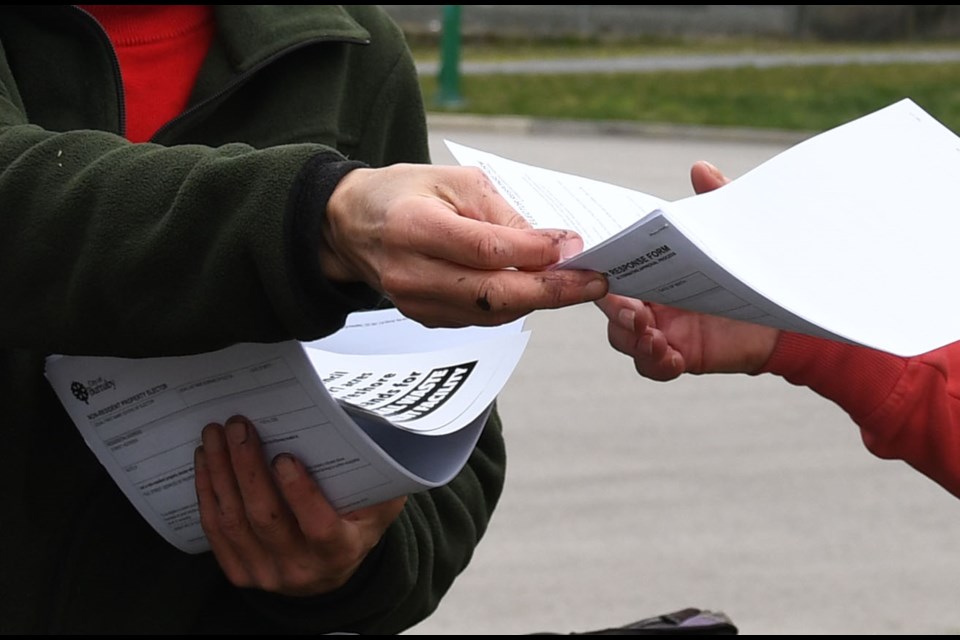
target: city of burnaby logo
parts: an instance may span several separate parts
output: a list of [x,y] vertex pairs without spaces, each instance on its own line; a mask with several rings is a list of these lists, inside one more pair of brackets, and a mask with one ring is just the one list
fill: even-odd
[[72,394],[76,399],[89,405],[91,399],[92,399],[100,393],[116,389],[116,381],[101,377],[92,378],[82,382],[75,380],[71,383],[70,389]]
[[89,393],[87,387],[82,383],[74,380],[71,385],[71,392],[76,399],[85,403],[85,404],[89,404]]

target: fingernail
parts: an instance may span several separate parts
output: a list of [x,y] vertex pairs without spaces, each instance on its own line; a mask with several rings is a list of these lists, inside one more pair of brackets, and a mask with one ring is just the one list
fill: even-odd
[[223,436],[220,425],[214,423],[210,423],[204,427],[201,435],[202,443],[206,450],[213,454],[223,451],[224,447]]
[[605,278],[598,278],[593,280],[592,280],[585,285],[585,293],[589,301],[590,300],[595,300],[604,296],[607,291],[607,284]]
[[298,477],[298,471],[296,463],[290,455],[286,454],[280,454],[274,458],[273,467],[278,477],[284,481],[291,481]]
[[623,328],[629,331],[633,331],[636,314],[632,309],[621,309],[617,316],[619,325]]
[[583,246],[582,240],[578,238],[567,238],[562,241],[560,246],[561,260],[566,260],[577,255],[582,252]]
[[714,165],[708,161],[703,161],[703,164],[706,165],[711,174],[721,182],[727,182],[728,180],[724,174]]
[[248,435],[247,426],[245,422],[234,419],[227,423],[226,428],[227,437],[230,443],[239,445],[246,442]]

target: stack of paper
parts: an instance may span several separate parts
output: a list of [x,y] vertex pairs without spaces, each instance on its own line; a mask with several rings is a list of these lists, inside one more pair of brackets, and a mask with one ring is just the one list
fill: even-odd
[[448,483],[464,466],[476,444],[494,400],[519,361],[529,337],[520,321],[493,328],[429,329],[391,310],[352,314],[345,328],[328,338],[310,343],[242,344],[212,353],[181,357],[134,359],[54,356],[48,359],[46,375],[89,446],[136,508],[169,542],[188,552],[199,552],[209,548],[199,522],[194,481],[193,457],[203,426],[240,414],[254,421],[269,459],[283,451],[296,455],[314,475],[328,499],[343,512]]
[[[960,138],[908,99],[803,141],[716,191],[670,202],[629,189],[514,162],[448,142],[458,163],[482,168],[507,200],[537,228],[571,228],[585,237],[585,251],[560,266],[606,272],[613,292],[649,301],[869,346],[907,357],[960,341],[960,300],[950,284],[960,271],[955,246],[960,239],[960,199],[955,186],[960,178]],[[645,158],[624,158],[623,162],[644,162]]]

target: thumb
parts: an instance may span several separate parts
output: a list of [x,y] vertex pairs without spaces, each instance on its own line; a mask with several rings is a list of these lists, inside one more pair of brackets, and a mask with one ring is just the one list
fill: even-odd
[[703,161],[698,161],[691,167],[691,180],[694,190],[698,194],[714,190],[730,182],[730,181],[722,172],[709,162]]

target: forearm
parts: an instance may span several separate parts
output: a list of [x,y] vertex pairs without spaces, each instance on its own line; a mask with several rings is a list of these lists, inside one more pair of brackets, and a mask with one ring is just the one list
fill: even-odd
[[28,126],[9,126],[0,130],[0,206],[4,211],[4,233],[0,235],[0,298],[4,308],[18,311],[0,318],[0,329],[8,346],[63,352],[134,355],[209,349],[235,342],[314,336],[336,329],[348,308],[326,309],[346,304],[312,274],[294,264],[293,236],[311,223],[294,215],[295,207],[309,210],[308,216],[323,211],[323,201],[304,206],[304,197],[316,197],[315,190],[299,188],[318,172],[304,173],[305,164],[319,156],[341,162],[340,156],[320,145],[290,145],[260,151],[238,144],[221,147],[133,145],[112,134],[88,131],[59,134]]
[[794,334],[784,333],[764,371],[780,375],[792,383],[808,387],[842,407],[859,426],[864,443],[871,452],[882,458],[903,460],[960,498],[960,383],[957,378],[960,367],[960,345],[952,345],[924,355],[908,359],[869,349]]

